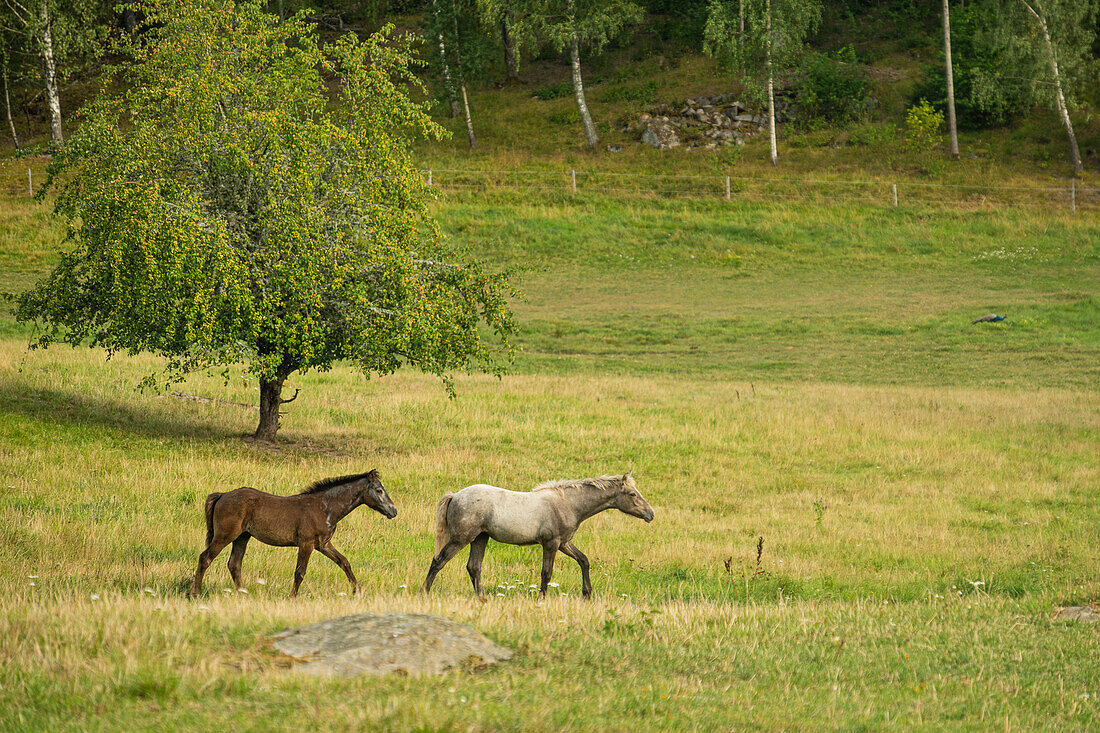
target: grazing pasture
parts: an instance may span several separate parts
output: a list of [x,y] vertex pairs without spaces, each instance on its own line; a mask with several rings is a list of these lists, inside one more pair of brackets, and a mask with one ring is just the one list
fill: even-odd
[[[433,378],[406,372],[369,382],[346,368],[300,376],[275,449],[242,440],[255,424],[256,385],[244,373],[196,375],[167,396],[135,391],[157,360],[62,347],[26,352],[27,330],[0,315],[0,729],[82,730],[191,728],[453,730],[725,730],[736,727],[1094,729],[1100,725],[1100,628],[1051,620],[1056,606],[1100,600],[1100,220],[1027,212],[884,210],[561,197],[540,200],[488,195],[438,201],[435,213],[455,241],[502,267],[518,267],[519,352],[508,377],[458,376],[453,401]],[[577,565],[560,556],[546,600],[537,600],[540,549],[493,544],[481,568],[487,603],[472,598],[463,553],[441,571],[429,597],[416,594],[434,552],[435,503],[445,493],[479,481],[522,491],[547,480],[628,471],[656,512],[651,525],[611,511],[582,524],[575,540],[591,560],[595,597],[584,602]],[[353,598],[340,567],[315,557],[298,599],[289,599],[294,553],[253,543],[243,562],[245,593],[235,593],[222,554],[193,602],[185,597],[205,535],[205,495],[246,485],[281,494],[297,493],[317,479],[378,469],[399,512],[393,521],[363,510],[345,519],[333,540],[355,567],[362,589]],[[512,661],[487,670],[466,669],[435,678],[311,679],[291,675],[263,638],[288,626],[369,610],[431,612],[469,623],[518,653]],[[59,235],[40,206],[5,200],[0,207],[0,290],[20,290],[48,270]],[[1006,316],[1004,322],[970,325],[989,311]]]

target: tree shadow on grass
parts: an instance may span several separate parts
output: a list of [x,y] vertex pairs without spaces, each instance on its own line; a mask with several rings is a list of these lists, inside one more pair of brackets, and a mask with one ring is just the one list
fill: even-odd
[[107,428],[146,437],[196,440],[212,442],[219,442],[231,436],[221,426],[175,415],[162,414],[156,410],[144,410],[140,405],[119,400],[100,399],[60,389],[36,388],[8,383],[7,389],[0,388],[0,414],[20,415],[47,425],[66,427],[78,426]]
[[[321,454],[332,457],[342,457],[350,455],[322,435],[299,441],[283,440],[273,443],[255,440],[251,434],[235,432],[221,423],[198,416],[189,416],[180,412],[170,413],[158,409],[146,410],[140,403],[97,398],[60,389],[38,388],[0,384],[0,415],[21,415],[44,424],[66,429],[75,426],[104,428],[143,437],[228,444],[246,446],[258,452],[274,455],[305,454]],[[230,402],[214,402],[215,408],[238,410],[252,407]],[[168,400],[179,399],[173,392],[158,397]]]

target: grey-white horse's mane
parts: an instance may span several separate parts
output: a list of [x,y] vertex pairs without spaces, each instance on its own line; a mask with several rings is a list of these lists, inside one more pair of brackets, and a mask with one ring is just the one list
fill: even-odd
[[535,487],[532,491],[536,492],[543,491],[555,491],[559,493],[586,486],[590,486],[603,491],[622,488],[623,475],[606,475],[593,478],[571,479],[565,480],[561,479],[548,481]]

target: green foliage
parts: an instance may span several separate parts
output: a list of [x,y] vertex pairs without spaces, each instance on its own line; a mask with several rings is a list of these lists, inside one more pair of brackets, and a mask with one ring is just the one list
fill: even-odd
[[580,123],[580,115],[578,110],[574,105],[563,110],[552,113],[548,118],[551,123],[566,126],[572,126]]
[[[430,67],[434,78],[438,83],[436,88],[453,98],[455,94],[455,86],[485,79],[497,53],[496,45],[487,36],[478,16],[478,9],[475,0],[435,0],[427,6],[430,12],[424,14],[425,22],[423,33]],[[447,89],[448,82],[452,88]]]
[[844,122],[861,118],[867,113],[870,101],[870,90],[867,81],[857,68],[855,52],[850,45],[830,54],[811,52],[804,56],[800,65],[801,80],[796,99],[800,118],[804,123],[813,120],[823,120],[829,122]]
[[563,80],[556,83],[536,88],[532,93],[533,97],[546,101],[570,96],[574,93],[571,80]]
[[528,11],[538,30],[538,34],[549,42],[551,46],[560,51],[568,49],[574,35],[580,46],[597,54],[601,53],[606,45],[642,19],[642,9],[630,0],[523,0],[520,4]]
[[[1017,54],[1009,54],[1002,44],[992,42],[991,31],[996,17],[986,5],[979,3],[951,9],[951,18],[956,117],[959,129],[969,130],[999,127],[1012,122],[1015,116],[1031,108],[1039,98],[1037,80],[1044,75],[1034,56],[1026,60]],[[923,68],[923,77],[910,96],[911,103],[926,98],[940,111],[946,110],[946,74],[942,44],[938,48],[938,61]]]
[[627,101],[637,101],[652,102],[655,98],[659,83],[655,80],[651,80],[638,85],[630,86],[624,85],[611,88],[601,95],[600,100],[605,103],[611,103]]
[[492,369],[491,351],[478,334],[482,321],[504,340],[512,329],[502,277],[485,273],[477,263],[456,265],[424,207],[425,187],[406,150],[410,137],[442,133],[398,84],[413,81],[410,48],[386,37],[387,28],[361,42],[349,34],[319,49],[316,30],[300,15],[281,23],[253,2],[172,0],[139,5],[147,25],[134,44],[123,46],[126,62],[109,70],[104,92],[85,111],[85,122],[50,166],[48,186],[57,190],[55,213],[67,220],[69,248],[50,277],[19,298],[18,318],[42,324],[37,342],[92,343],[110,351],[152,352],[169,358],[168,380],[194,369],[243,362],[263,381],[279,381],[295,371],[327,368],[345,358],[366,372],[386,374],[407,363],[439,375],[475,364]]
[[944,114],[937,110],[926,100],[922,99],[907,111],[906,118],[905,144],[908,150],[915,153],[922,154],[929,152],[942,142],[942,129],[944,122]]
[[819,0],[743,0],[745,33],[740,32],[740,0],[712,0],[704,32],[704,52],[718,59],[741,74],[748,90],[758,98],[762,98],[762,84],[766,74],[765,61],[769,47],[773,68],[782,69],[795,63],[802,53],[806,38],[818,28],[821,17],[821,5]]

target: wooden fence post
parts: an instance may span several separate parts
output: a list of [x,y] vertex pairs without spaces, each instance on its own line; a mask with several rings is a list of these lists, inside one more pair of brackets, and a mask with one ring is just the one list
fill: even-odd
[[432,187],[433,183],[433,173],[431,169],[429,169],[428,172],[427,181],[427,185],[428,187]]
[[1075,181],[1071,181],[1071,205],[1072,213],[1076,215],[1076,200]]
[[896,207],[898,206],[898,199],[897,184],[893,182],[892,186],[892,190],[893,206]]
[[728,202],[731,198],[731,184],[730,177],[726,175],[725,180],[725,198]]
[[27,169],[28,183],[28,196],[33,198],[33,179],[31,167]]
[[575,194],[577,193],[577,187],[575,170],[571,170],[571,183],[572,193]]

